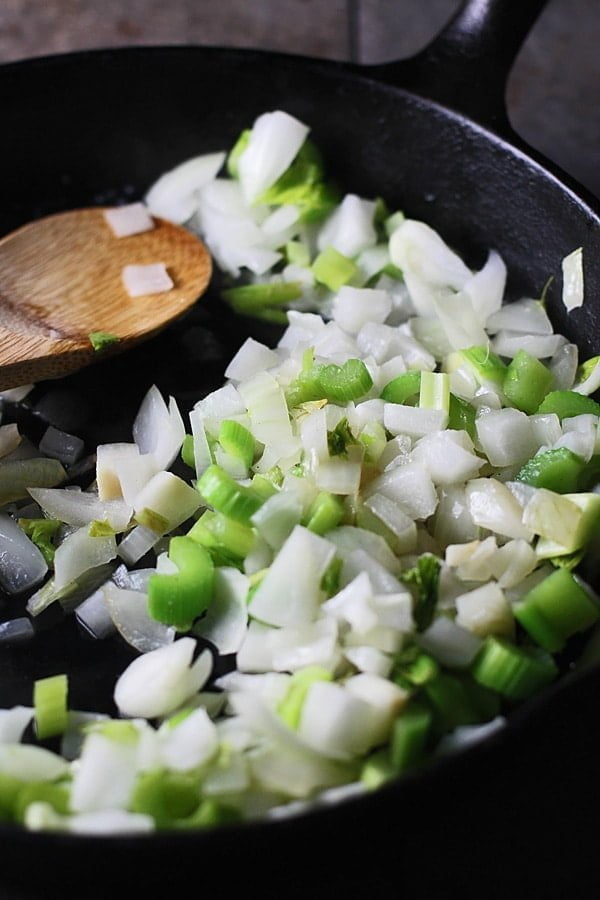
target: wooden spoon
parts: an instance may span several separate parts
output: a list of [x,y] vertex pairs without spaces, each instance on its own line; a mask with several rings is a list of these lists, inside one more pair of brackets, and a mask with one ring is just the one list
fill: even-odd
[[[204,244],[183,228],[161,219],[154,219],[155,228],[132,236],[117,238],[104,218],[102,207],[65,212],[29,223],[0,240],[0,390],[70,373],[112,352],[119,352],[154,334],[193,305],[206,289],[212,272],[211,258]],[[122,283],[122,270],[126,265],[164,263],[175,287],[167,292],[131,298]],[[92,346],[88,335],[93,332],[106,332],[120,339],[99,353]]]

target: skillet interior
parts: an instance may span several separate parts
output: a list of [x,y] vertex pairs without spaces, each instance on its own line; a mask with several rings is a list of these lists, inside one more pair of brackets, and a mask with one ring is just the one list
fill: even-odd
[[[560,279],[550,292],[550,312],[557,329],[578,342],[585,357],[599,352],[600,313],[594,300],[600,289],[600,225],[596,212],[538,163],[458,115],[398,89],[382,85],[336,64],[256,52],[190,48],[153,48],[77,54],[5,66],[0,72],[0,103],[4,124],[0,153],[0,231],[4,233],[38,215],[67,208],[139,197],[158,174],[191,155],[229,147],[238,133],[263,111],[282,107],[307,122],[341,186],[367,196],[383,195],[390,205],[431,223],[475,265],[482,264],[488,246],[500,250],[511,273],[509,294],[538,296],[549,275],[560,276],[560,259],[583,243],[588,304],[567,317],[560,305]],[[594,807],[587,788],[600,738],[587,723],[600,680],[595,672],[581,682],[553,691],[518,714],[508,733],[457,759],[444,761],[370,798],[282,823],[238,828],[208,835],[160,835],[147,839],[94,841],[3,830],[2,878],[25,887],[77,891],[82,877],[84,896],[133,877],[155,888],[195,883],[200,891],[219,884],[226,895],[231,887],[230,862],[247,871],[251,894],[301,896],[350,887],[350,897],[416,887],[432,889],[448,881],[454,889],[485,877],[491,897],[533,873],[531,853],[564,858],[556,877],[572,885],[586,868],[576,851]],[[176,396],[184,408],[221,382],[223,364],[255,325],[232,318],[212,293],[187,319],[125,357],[102,363],[60,384],[84,399],[90,416],[80,431],[91,442],[127,438],[140,399],[151,382]],[[70,626],[40,635],[40,644],[3,654],[0,666],[0,705],[30,701],[31,677],[72,668],[74,705],[89,708],[103,691],[107,699],[115,672],[102,647],[68,642]],[[215,330],[223,348],[208,365],[183,350],[190,326]],[[38,397],[59,387],[50,383],[38,389]],[[569,853],[578,865],[578,876],[568,866]],[[500,848],[513,833],[510,851]],[[118,650],[119,668],[128,651]],[[501,858],[510,852],[512,868]],[[566,825],[572,837],[562,840]]]

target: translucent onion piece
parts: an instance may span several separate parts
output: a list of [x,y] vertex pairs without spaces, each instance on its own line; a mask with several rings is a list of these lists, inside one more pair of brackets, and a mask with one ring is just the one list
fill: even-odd
[[17,744],[22,740],[23,733],[33,717],[33,708],[18,705],[10,709],[4,709],[0,710],[0,744]]
[[3,457],[11,453],[21,443],[21,436],[19,433],[18,426],[14,423],[0,426],[0,457]]
[[148,612],[147,594],[133,590],[121,589],[109,581],[102,589],[103,594],[109,616],[114,626],[128,643],[141,653],[146,653],[171,644],[175,637],[175,629],[166,626],[151,618]]
[[48,567],[41,552],[7,513],[0,513],[0,584],[6,592],[13,594],[31,589],[41,582],[48,571]]
[[138,202],[104,210],[103,214],[107,223],[116,237],[125,237],[145,232],[152,229],[154,225],[153,219],[149,214],[147,209],[143,203]]
[[32,488],[29,493],[42,509],[48,517],[57,519],[70,525],[81,527],[95,521],[105,522],[116,532],[121,532],[126,529],[132,514],[132,509],[122,500],[101,501],[96,493],[70,489]]
[[298,120],[283,111],[276,111],[260,115],[254,122],[249,142],[238,161],[239,178],[246,201],[251,202],[276,181],[290,165],[303,143],[309,131],[308,127]]
[[185,434],[184,424],[175,401],[171,397],[168,408],[157,387],[153,385],[149,390],[143,400],[134,422],[133,429],[134,439],[142,454],[149,453],[153,455],[159,469],[168,469],[173,462],[180,450]]
[[184,162],[162,175],[152,186],[146,194],[145,203],[152,214],[180,224],[190,218],[198,206],[198,201],[194,194],[214,178],[224,163],[225,155],[222,151],[195,157]]
[[57,591],[63,588],[87,571],[110,561],[116,556],[116,543],[113,535],[102,537],[90,537],[87,527],[83,527],[70,534],[56,550],[54,562],[54,584]]
[[28,497],[28,489],[34,487],[53,487],[66,480],[66,473],[61,463],[57,460],[45,458],[28,458],[24,459],[4,460],[0,461],[0,505]]
[[238,652],[245,637],[248,619],[248,612],[246,602],[250,580],[236,569],[221,567],[215,570],[215,579],[214,594],[206,614],[194,628],[194,633],[212,642],[221,654],[225,655]]
[[89,632],[95,639],[103,639],[114,633],[115,628],[107,602],[105,593],[100,587],[76,608],[76,618]]
[[583,252],[581,246],[566,256],[562,261],[563,286],[562,293],[562,300],[568,312],[583,305],[584,298]]

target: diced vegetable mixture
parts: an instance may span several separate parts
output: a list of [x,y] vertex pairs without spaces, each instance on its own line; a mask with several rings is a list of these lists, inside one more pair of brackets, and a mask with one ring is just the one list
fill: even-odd
[[[79,438],[50,428],[36,452],[22,453],[24,438],[14,424],[0,426],[0,579],[4,592],[28,596],[27,615],[0,624],[0,639],[7,643],[30,639],[38,616],[55,604],[69,610],[97,640],[123,639],[137,654],[114,684],[114,716],[71,708],[68,672],[59,671],[32,684],[31,704],[0,711],[0,818],[32,829],[97,834],[200,828],[257,818],[275,818],[374,789],[439,755],[502,728],[512,709],[560,676],[563,653],[600,619],[599,598],[580,575],[582,560],[597,540],[600,520],[600,406],[590,397],[600,386],[600,357],[580,362],[576,346],[554,332],[542,298],[524,297],[504,306],[506,268],[493,247],[483,267],[473,272],[433,229],[376,199],[340,193],[331,185],[305,125],[281,110],[260,116],[229,151],[191,159],[161,177],[137,209],[115,219],[116,234],[148,228],[148,213],[185,224],[204,238],[227,282],[223,297],[237,312],[287,326],[275,348],[248,337],[227,366],[224,384],[186,411],[151,385],[132,425],[132,441],[98,445],[92,482],[81,489],[69,482],[81,449]],[[584,300],[579,248],[563,261],[565,305],[571,310]],[[93,333],[99,354],[116,337]]]

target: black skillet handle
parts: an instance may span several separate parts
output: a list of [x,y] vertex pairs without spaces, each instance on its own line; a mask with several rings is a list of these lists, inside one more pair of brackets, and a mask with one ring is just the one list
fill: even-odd
[[378,79],[410,90],[426,98],[440,103],[505,136],[513,135],[506,112],[505,97],[506,82],[519,49],[547,0],[465,0],[462,7],[441,33],[422,51],[410,59],[369,67],[372,74]]

